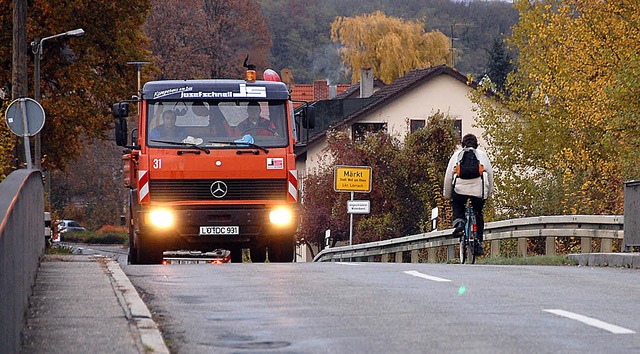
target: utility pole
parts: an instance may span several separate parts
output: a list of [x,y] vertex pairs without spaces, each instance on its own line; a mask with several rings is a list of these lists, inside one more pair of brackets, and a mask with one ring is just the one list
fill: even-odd
[[27,17],[27,0],[14,0],[13,19],[12,68],[12,99],[27,97],[28,93],[27,74],[27,59],[28,55],[27,50],[28,46],[26,37],[27,37],[26,21]]
[[[27,66],[27,30],[26,26],[27,14],[27,0],[14,0],[13,17],[13,27],[12,58],[12,93],[11,91],[12,100],[29,96],[28,95]],[[16,137],[16,142],[14,150],[14,154],[15,168],[19,168],[21,159],[20,147],[21,147],[20,139]]]

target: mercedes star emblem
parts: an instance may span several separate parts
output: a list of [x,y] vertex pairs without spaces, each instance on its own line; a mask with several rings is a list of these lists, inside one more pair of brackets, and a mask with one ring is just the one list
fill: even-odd
[[228,188],[227,190],[227,185],[222,181],[216,181],[214,182],[213,182],[210,188],[211,194],[216,198],[222,198],[227,194]]

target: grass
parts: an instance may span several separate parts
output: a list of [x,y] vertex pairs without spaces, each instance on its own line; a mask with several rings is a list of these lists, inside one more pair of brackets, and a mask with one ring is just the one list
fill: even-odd
[[63,246],[56,244],[55,244],[50,247],[47,247],[45,251],[46,254],[55,255],[60,255],[73,254],[73,249]]

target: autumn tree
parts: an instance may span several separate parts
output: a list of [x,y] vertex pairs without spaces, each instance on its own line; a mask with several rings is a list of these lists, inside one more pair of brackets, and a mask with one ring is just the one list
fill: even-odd
[[54,171],[51,175],[52,182],[51,199],[52,208],[56,218],[74,219],[90,229],[95,230],[104,225],[119,225],[120,216],[124,214],[124,206],[127,199],[128,190],[123,187],[122,156],[122,149],[111,141],[100,139],[89,139],[85,138],[79,154],[82,158],[70,162],[66,171]]
[[636,162],[640,142],[638,113],[640,109],[639,91],[640,63],[638,53],[640,38],[640,3],[634,1],[552,0],[537,1],[517,0],[514,4],[520,13],[520,20],[509,42],[519,53],[518,70],[509,75],[506,82],[509,97],[498,96],[501,105],[479,99],[481,124],[486,131],[485,138],[491,147],[495,163],[497,190],[497,209],[505,211],[505,216],[519,216],[565,214],[621,214],[623,209],[623,182],[640,177],[640,167]]
[[[7,125],[3,121],[0,125],[0,181],[4,179],[11,171],[11,166],[13,166],[14,150],[14,146],[15,136],[9,129]],[[5,113],[8,106],[8,101],[0,101],[0,111]]]
[[145,24],[145,33],[151,38],[150,47],[159,70],[158,78],[165,79],[214,78],[243,78],[245,69],[242,65],[246,55],[250,55],[250,62],[261,70],[268,68],[268,59],[271,43],[266,21],[261,12],[259,3],[255,0],[174,0],[166,1],[152,0],[153,8]]
[[[135,73],[126,61],[144,59],[148,54],[143,48],[145,40],[140,29],[149,8],[147,0],[99,0],[87,2],[36,0],[31,2],[28,11],[28,40],[45,37],[82,27],[86,33],[82,38],[63,37],[48,40],[43,47],[43,58],[41,62],[41,101],[46,113],[46,122],[41,133],[43,162],[44,169],[63,169],[68,161],[77,157],[83,134],[93,137],[101,136],[111,125],[110,107],[113,102],[128,97],[135,92]],[[10,14],[11,1],[0,0],[0,17],[1,33],[11,33],[11,22],[6,20],[6,14]],[[11,50],[11,41],[0,41],[0,62],[10,62]],[[10,80],[10,65],[0,67],[0,79],[4,87]],[[28,77],[33,78],[31,71]]]
[[360,68],[373,68],[376,77],[385,82],[389,83],[413,69],[439,65],[445,63],[450,65],[450,40],[440,31],[425,32],[422,21],[417,20],[409,21],[387,16],[380,11],[354,17],[339,17],[331,24],[331,37],[334,42],[338,42],[342,45],[341,54],[342,61],[352,70],[352,83],[360,80]]
[[349,216],[345,209],[351,193],[338,193],[333,190],[334,165],[372,166],[372,192],[361,198],[371,200],[371,214],[354,216],[353,241],[357,243],[390,239],[430,230],[430,215],[433,207],[440,208],[440,225],[450,225],[451,212],[449,204],[442,195],[442,183],[448,160],[458,142],[451,118],[439,112],[430,117],[425,128],[405,137],[404,142],[384,132],[366,134],[364,139],[353,141],[345,131],[330,131],[327,136],[328,145],[325,156],[320,162],[317,170],[305,177],[303,194],[301,230],[298,237],[303,243],[324,246],[324,231],[330,229],[334,240],[349,241]]

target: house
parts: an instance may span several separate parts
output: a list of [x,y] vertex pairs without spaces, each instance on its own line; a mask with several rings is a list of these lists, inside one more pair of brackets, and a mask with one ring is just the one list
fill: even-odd
[[301,174],[301,180],[316,167],[326,145],[325,134],[330,129],[347,129],[353,138],[365,131],[384,130],[400,137],[423,127],[430,116],[439,111],[447,114],[455,120],[455,126],[460,136],[473,132],[479,139],[480,146],[486,146],[481,137],[482,130],[475,127],[475,115],[469,93],[477,87],[476,83],[468,81],[466,76],[445,65],[413,70],[388,85],[373,79],[373,75],[365,73],[361,76],[370,82],[364,81],[347,89],[333,99],[316,102],[316,128],[303,132],[308,138],[306,146],[297,150],[297,167]]
[[[439,111],[447,114],[454,119],[454,123],[460,137],[468,133],[474,133],[478,138],[480,147],[487,147],[482,138],[482,130],[474,126],[476,122],[474,106],[468,94],[477,88],[477,84],[468,80],[466,76],[445,65],[433,67],[413,70],[388,85],[374,79],[372,73],[363,73],[361,83],[351,86],[333,99],[316,101],[313,105],[316,109],[316,124],[314,129],[303,131],[307,144],[296,150],[297,158],[296,162],[303,193],[305,176],[314,172],[326,146],[326,132],[331,129],[347,129],[353,139],[364,131],[383,130],[402,138],[408,133],[424,127],[429,117]],[[297,250],[299,261],[306,261],[311,258],[305,247]]]

